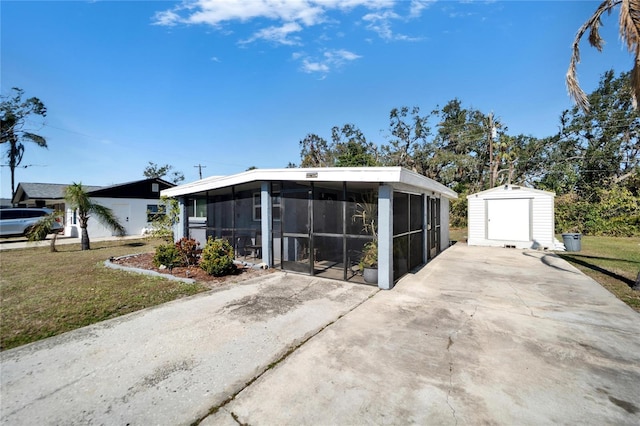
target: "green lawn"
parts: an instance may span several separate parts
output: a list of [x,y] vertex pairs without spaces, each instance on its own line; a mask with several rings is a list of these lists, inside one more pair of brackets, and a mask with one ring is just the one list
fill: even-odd
[[[637,275],[640,271],[640,238],[603,237],[593,236],[583,236],[581,242],[581,251],[557,253],[564,259],[597,281],[620,299],[636,310],[640,312],[640,291],[635,291],[630,288],[635,282]],[[562,236],[558,236],[558,240],[562,240]]]
[[106,259],[127,254],[153,251],[158,242],[153,240],[143,239],[92,243],[92,251],[81,251],[79,245],[58,245],[59,252],[51,253],[48,247],[32,247],[25,249],[8,250],[0,253],[0,350],[4,350],[101,321],[206,290],[205,286],[184,283],[106,268],[103,263]]

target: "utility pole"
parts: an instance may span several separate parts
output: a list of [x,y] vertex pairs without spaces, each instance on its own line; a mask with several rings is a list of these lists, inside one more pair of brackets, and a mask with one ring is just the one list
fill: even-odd
[[202,179],[202,168],[206,168],[207,167],[200,164],[197,165],[193,167],[197,167],[199,170],[199,178]]
[[494,164],[493,155],[493,141],[496,130],[493,117],[493,112],[491,112],[488,117],[488,134],[487,132],[489,147],[489,188],[493,188],[495,183],[493,168],[493,162]]

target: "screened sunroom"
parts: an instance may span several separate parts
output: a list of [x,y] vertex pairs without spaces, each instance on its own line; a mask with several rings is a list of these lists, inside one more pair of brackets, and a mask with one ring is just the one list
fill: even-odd
[[211,177],[163,191],[163,195],[178,198],[181,208],[181,219],[176,238],[188,236],[204,244],[209,237],[226,239],[232,244],[236,257],[242,261],[265,264],[270,267],[322,277],[365,283],[361,266],[365,246],[374,242],[377,246],[378,287],[388,289],[407,272],[423,264],[449,245],[448,217],[450,199],[458,197],[453,191],[430,179],[399,167],[365,168],[282,169],[254,170],[227,177]]

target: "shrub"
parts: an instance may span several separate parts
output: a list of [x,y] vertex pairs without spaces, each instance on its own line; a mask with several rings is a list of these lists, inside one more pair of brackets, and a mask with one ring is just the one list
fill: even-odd
[[594,201],[585,200],[575,193],[566,194],[556,197],[555,216],[557,233],[568,232],[580,232],[587,235],[634,236],[640,235],[640,199],[627,189],[619,186],[613,186],[609,188],[599,188],[594,191]]
[[377,240],[375,240],[364,244],[362,258],[359,265],[361,271],[365,268],[377,268],[378,258],[378,247]]
[[170,269],[171,269],[177,266],[183,266],[184,264],[180,252],[176,246],[172,244],[162,244],[157,247],[154,255],[153,262],[156,267],[163,265]]
[[231,245],[226,240],[209,238],[202,252],[200,264],[201,268],[211,275],[218,276],[228,275],[235,271],[234,256],[234,251]]
[[197,264],[198,260],[198,249],[199,243],[195,240],[184,237],[177,242],[176,242],[175,246],[182,260],[185,265],[193,265]]

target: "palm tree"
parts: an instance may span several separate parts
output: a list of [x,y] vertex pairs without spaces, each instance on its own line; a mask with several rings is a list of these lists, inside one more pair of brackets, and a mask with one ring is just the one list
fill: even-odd
[[631,75],[631,85],[635,108],[640,97],[640,0],[604,0],[589,19],[579,29],[572,46],[572,56],[566,78],[567,87],[570,95],[584,112],[589,110],[589,103],[586,93],[580,88],[577,78],[576,66],[580,61],[579,44],[585,33],[589,30],[589,43],[601,52],[605,41],[600,37],[599,30],[602,16],[606,11],[609,15],[616,6],[620,6],[619,28],[620,36],[630,53],[635,54],[635,60]]
[[57,236],[62,231],[58,230],[54,231],[53,227],[56,221],[58,221],[61,214],[61,212],[54,211],[50,214],[42,217],[39,221],[35,223],[27,233],[27,237],[28,241],[43,241],[48,235],[54,233],[50,243],[50,252],[57,252],[56,245],[55,247]]
[[95,215],[99,221],[114,231],[119,235],[124,235],[126,229],[119,222],[111,209],[93,202],[85,190],[81,183],[73,183],[65,188],[65,199],[72,209],[77,210],[78,221],[81,229],[81,250],[90,250],[90,243],[87,228],[89,218],[91,214]]
[[40,147],[47,148],[46,139],[40,135],[24,130],[25,122],[30,115],[39,115],[46,118],[46,107],[38,98],[32,97],[23,101],[22,98],[24,91],[18,88],[12,88],[16,95],[11,98],[5,97],[0,104],[0,126],[1,130],[0,139],[0,143],[8,143],[9,147],[7,151],[8,164],[11,172],[11,193],[13,198],[15,194],[15,170],[20,164],[22,160],[25,148],[22,141],[32,142],[36,144]]

